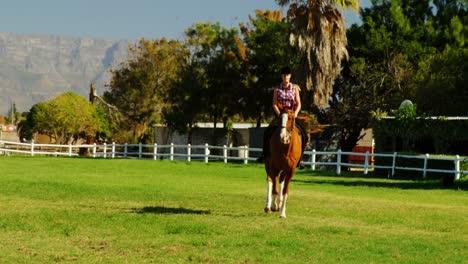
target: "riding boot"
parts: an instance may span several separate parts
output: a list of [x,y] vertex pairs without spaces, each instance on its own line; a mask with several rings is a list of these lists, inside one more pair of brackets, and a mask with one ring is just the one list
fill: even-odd
[[271,138],[274,128],[268,127],[265,131],[264,133],[263,140],[262,152],[256,161],[259,163],[263,163],[265,162],[265,158],[269,156],[270,155],[269,142]]
[[265,135],[264,138],[262,153],[260,155],[257,159],[256,161],[259,163],[263,163],[265,162],[265,158],[269,156],[269,139],[268,135]]

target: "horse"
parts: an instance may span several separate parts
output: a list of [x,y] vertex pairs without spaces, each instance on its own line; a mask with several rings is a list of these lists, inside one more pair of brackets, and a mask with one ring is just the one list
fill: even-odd
[[[302,148],[302,143],[300,133],[295,124],[294,111],[290,110],[287,110],[281,114],[281,127],[278,127],[273,133],[270,140],[270,155],[265,158],[265,168],[267,175],[267,193],[266,204],[264,209],[265,213],[270,213],[273,211],[280,211],[280,218],[286,218],[286,202],[288,195],[290,182],[295,172],[299,160],[301,156]],[[278,184],[280,188],[278,192]]]

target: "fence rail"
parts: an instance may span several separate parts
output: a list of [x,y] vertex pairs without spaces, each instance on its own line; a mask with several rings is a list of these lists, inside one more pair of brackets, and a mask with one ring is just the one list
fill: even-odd
[[[37,144],[33,142],[27,143],[0,141],[0,154],[7,155],[11,153],[19,153],[29,155],[78,156],[81,148],[91,149],[91,156],[95,158],[127,158],[150,159],[156,160],[160,159],[179,160],[185,160],[189,162],[193,160],[203,161],[207,163],[210,161],[222,161],[226,163],[231,160],[241,161],[245,164],[255,161],[262,149],[258,148],[250,148],[247,146],[236,147],[203,145],[176,145],[172,143],[168,145],[148,144],[119,144],[113,143],[73,145],[43,144]],[[459,179],[461,175],[468,174],[468,171],[460,170],[460,162],[468,159],[457,155],[453,157],[447,157],[431,156],[428,154],[421,156],[403,155],[396,152],[392,154],[384,154],[365,152],[344,152],[340,150],[334,151],[316,151],[315,149],[310,151],[305,151],[304,156],[309,158],[302,163],[314,170],[318,169],[317,166],[334,166],[337,174],[340,175],[342,167],[358,169],[362,169],[363,173],[367,174],[369,170],[378,169],[385,169],[389,170],[389,177],[393,177],[396,170],[417,171],[422,172],[422,177],[425,178],[428,172],[432,172],[453,174],[455,181]],[[454,165],[454,170],[450,170],[432,169],[427,166],[429,160],[442,160],[453,161]],[[423,159],[423,167],[407,167],[397,166],[397,157],[407,159]],[[364,160],[363,164],[350,163],[341,162],[342,158],[349,155],[358,156],[364,156]],[[383,157],[392,158],[392,164],[387,166],[381,165],[374,165],[371,161],[376,157]],[[325,160],[317,161],[318,157],[326,157]]]

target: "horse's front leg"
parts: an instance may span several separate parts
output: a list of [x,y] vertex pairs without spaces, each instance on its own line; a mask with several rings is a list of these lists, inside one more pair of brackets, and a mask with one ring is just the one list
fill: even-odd
[[273,181],[270,176],[267,176],[267,191],[266,204],[264,209],[265,213],[271,213],[272,211],[271,209],[272,199]]
[[288,196],[287,192],[286,194],[282,194],[282,203],[280,212],[280,216],[278,217],[282,218],[286,218],[286,203]]

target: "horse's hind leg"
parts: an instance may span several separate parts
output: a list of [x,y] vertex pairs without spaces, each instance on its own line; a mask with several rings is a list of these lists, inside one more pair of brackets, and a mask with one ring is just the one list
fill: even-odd
[[280,195],[282,196],[280,214],[279,218],[286,218],[286,202],[288,197],[289,187],[292,176],[288,175],[289,176],[284,177],[283,181],[281,184],[282,188],[281,189]]
[[280,189],[278,195],[277,195],[275,200],[276,208],[278,208],[274,211],[283,211],[284,201],[284,185],[285,183],[283,175],[280,179],[279,188]]
[[[274,206],[273,211],[278,212],[280,209],[281,211],[281,205],[283,197],[282,193],[283,191],[283,183],[285,182],[281,182],[281,178],[283,178],[279,175],[283,172],[280,171],[278,174],[278,177],[275,178],[275,185],[273,201],[274,199]],[[279,186],[279,190],[278,192],[278,188]]]

